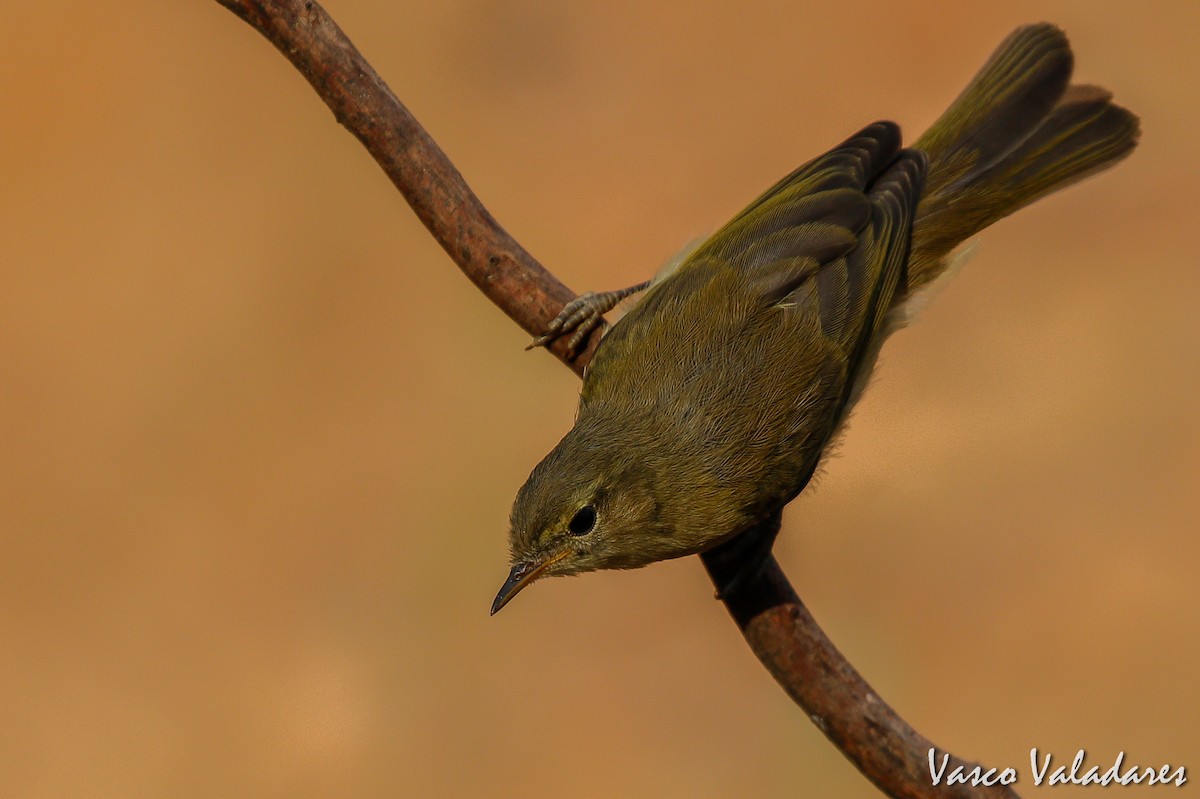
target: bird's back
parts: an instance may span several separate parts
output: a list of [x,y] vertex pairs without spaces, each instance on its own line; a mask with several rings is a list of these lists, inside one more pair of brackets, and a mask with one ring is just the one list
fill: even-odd
[[1138,135],[1138,118],[1116,105],[1102,88],[1069,84],[1074,60],[1064,33],[1051,24],[1023,26],[1007,38],[953,104],[911,150],[901,150],[898,127],[879,122],[778,182],[650,289],[643,300],[603,339],[586,377],[577,427],[594,428],[596,439],[629,436],[652,471],[682,484],[671,497],[710,510],[686,535],[705,545],[761,518],[795,496],[808,481],[821,455],[862,389],[885,337],[905,320],[904,304],[946,270],[947,255],[964,240],[1024,205],[1114,164],[1134,149]]
[[853,398],[861,371],[868,369],[903,275],[913,217],[926,161],[920,153],[900,150],[898,128],[879,122],[781,181],[696,251],[673,274],[651,288],[641,302],[613,328],[596,353],[585,379],[577,426],[594,427],[637,441],[652,470],[666,473],[678,488],[670,494],[696,507],[721,508],[721,518],[690,517],[677,508],[679,537],[695,550],[712,544],[714,535],[731,535],[793,498],[803,488]]

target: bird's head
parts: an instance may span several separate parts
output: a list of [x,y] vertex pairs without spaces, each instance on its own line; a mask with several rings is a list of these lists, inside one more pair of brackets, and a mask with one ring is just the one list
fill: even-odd
[[669,536],[656,495],[653,470],[631,455],[632,449],[622,448],[619,433],[608,434],[577,425],[538,465],[518,493],[511,514],[510,543],[512,568],[492,607],[493,615],[526,586],[542,576],[569,575],[601,569],[640,567],[663,557],[662,545]]

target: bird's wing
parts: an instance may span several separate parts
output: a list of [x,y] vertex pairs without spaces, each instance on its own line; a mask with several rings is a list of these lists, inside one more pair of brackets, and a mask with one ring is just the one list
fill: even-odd
[[[767,259],[813,253],[807,244],[811,238],[801,226],[825,218],[831,223],[856,229],[866,220],[864,194],[870,185],[895,159],[900,150],[901,136],[899,128],[892,122],[882,121],[870,125],[840,145],[793,171],[757,198],[692,253],[686,263],[701,263],[712,260],[741,262],[746,266],[762,263]],[[764,242],[792,245],[767,249]]]
[[[696,380],[728,385],[732,369],[745,376],[788,369],[791,362],[812,362],[811,347],[821,351],[819,368],[840,372],[846,388],[828,399],[838,408],[845,406],[875,339],[901,283],[925,162],[920,152],[901,150],[897,126],[883,122],[869,126],[840,146],[794,171],[755,201],[695,251],[673,274],[651,287],[643,300],[615,325],[594,356],[582,398],[584,405],[611,394],[627,397],[654,393],[638,382],[650,373],[677,386]],[[610,361],[616,357],[624,362],[619,370]]]
[[692,253],[673,278],[687,284],[690,270],[710,273],[716,268],[733,270],[739,287],[757,294],[766,306],[780,306],[817,317],[824,335],[851,354],[878,332],[902,282],[915,208],[919,199],[925,166],[922,153],[900,149],[900,131],[893,122],[877,122],[779,181]]

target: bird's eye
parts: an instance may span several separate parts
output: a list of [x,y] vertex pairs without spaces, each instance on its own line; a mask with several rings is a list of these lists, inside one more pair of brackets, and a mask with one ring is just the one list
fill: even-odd
[[591,505],[585,505],[576,512],[568,524],[568,530],[572,535],[581,536],[591,532],[596,522],[596,513],[594,509]]

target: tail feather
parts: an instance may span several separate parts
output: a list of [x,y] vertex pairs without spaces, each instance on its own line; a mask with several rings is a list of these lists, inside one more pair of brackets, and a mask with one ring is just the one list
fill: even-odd
[[1058,105],[1032,135],[986,172],[977,177],[975,182],[1024,187],[1019,200],[1023,205],[1093,174],[1130,153],[1136,147],[1139,124],[1135,115],[1111,102],[1111,93],[1096,86],[1072,85]]
[[949,185],[988,167],[1028,136],[1057,103],[1068,87],[1074,60],[1067,38],[1060,28],[1047,24],[1021,26],[1008,36],[946,111],[914,145],[934,158],[937,168],[930,173],[925,196],[937,195]]
[[1065,34],[1052,24],[1024,26],[1011,34],[949,109],[915,145],[930,157],[926,186],[914,225],[908,291],[916,291],[939,275],[951,250],[989,225],[1037,199],[1106,168],[1128,155],[1136,145],[1139,131],[1137,116],[1111,102],[1111,94],[1097,86],[1069,85],[1073,59]]

